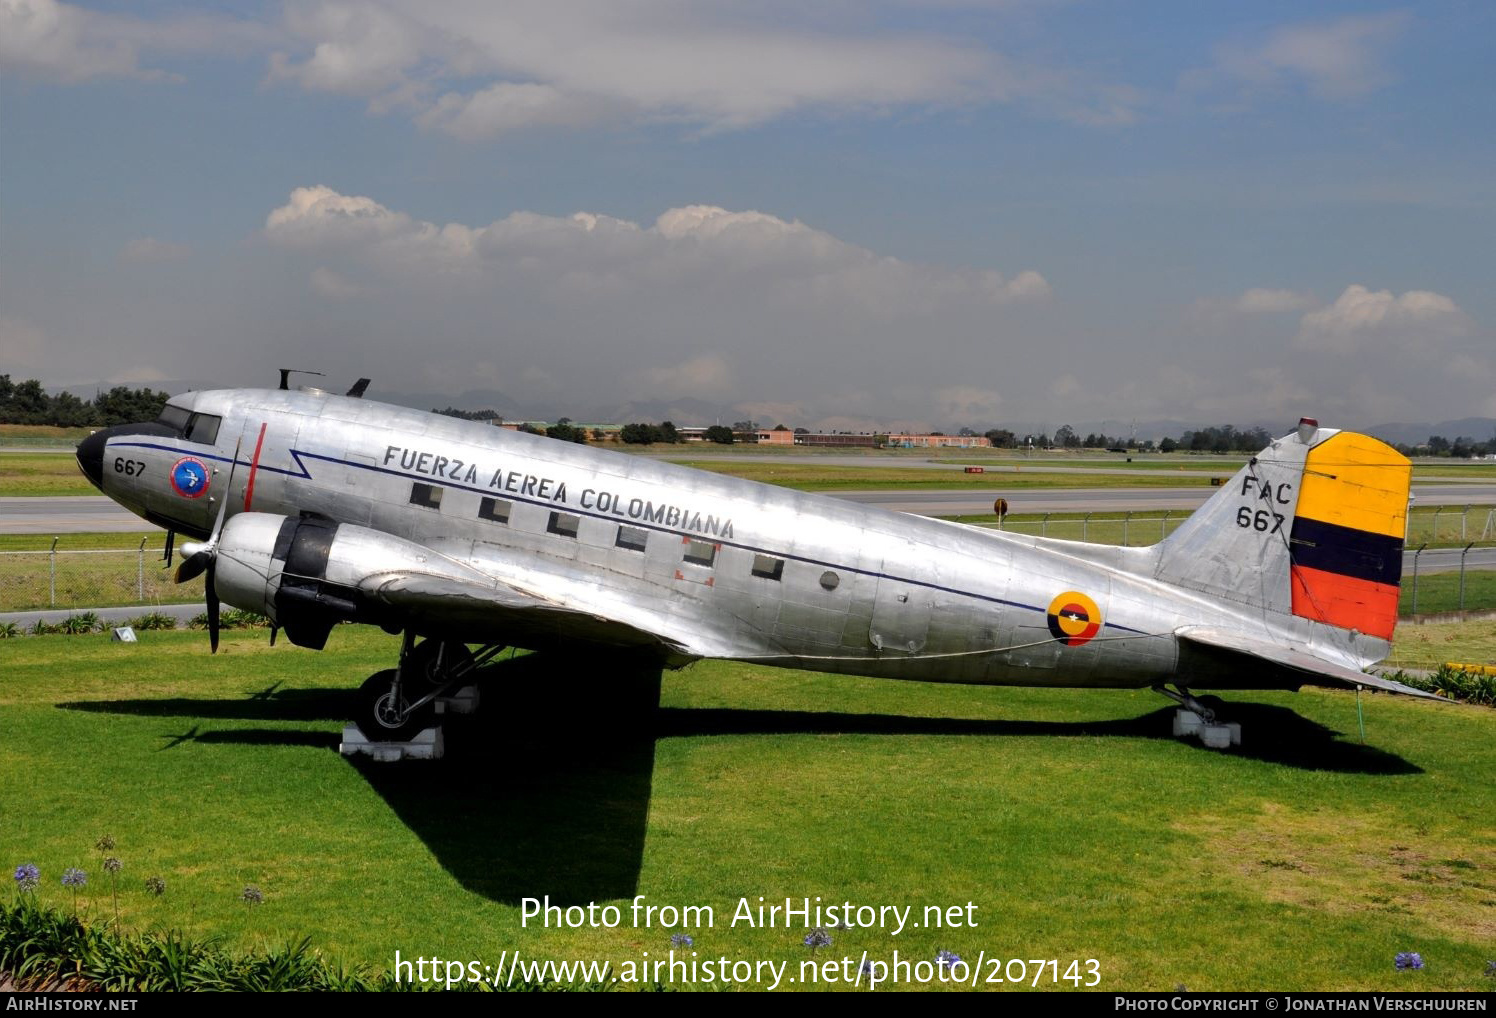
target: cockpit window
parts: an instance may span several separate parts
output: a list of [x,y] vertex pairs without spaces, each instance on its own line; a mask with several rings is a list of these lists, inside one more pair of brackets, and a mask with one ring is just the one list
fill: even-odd
[[180,435],[184,433],[191,414],[187,409],[169,404],[166,404],[156,422],[171,428]]
[[190,442],[206,444],[215,444],[222,418],[216,415],[193,413],[189,419],[184,437]]
[[221,416],[192,412],[182,407],[166,404],[156,422],[167,427],[179,437],[191,442],[203,444],[215,444],[222,419]]

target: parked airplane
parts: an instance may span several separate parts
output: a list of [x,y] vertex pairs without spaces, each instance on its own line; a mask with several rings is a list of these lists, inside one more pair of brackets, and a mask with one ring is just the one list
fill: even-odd
[[434,703],[505,646],[626,651],[674,667],[705,657],[898,679],[1022,686],[1154,688],[1224,732],[1193,692],[1202,689],[1296,689],[1303,683],[1428,695],[1362,670],[1386,657],[1395,623],[1411,463],[1368,436],[1322,428],[1310,419],[1254,457],[1175,533],[1151,548],[1121,548],[1014,535],[888,511],[357,398],[365,381],[348,396],[285,386],[277,390],[201,391],[172,398],[156,422],[102,429],[78,445],[78,463],[99,490],[156,525],[206,541],[185,544],[179,581],[205,571],[214,649],[219,601],[267,615],[297,645],[320,650],[338,622],[372,623],[405,635],[397,666],[365,681],[359,725],[371,739],[404,740],[428,724]]

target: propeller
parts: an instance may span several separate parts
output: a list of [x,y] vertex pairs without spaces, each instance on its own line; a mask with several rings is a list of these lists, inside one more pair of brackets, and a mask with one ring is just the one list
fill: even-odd
[[182,549],[182,560],[175,573],[175,582],[179,584],[189,581],[206,572],[205,589],[211,652],[216,653],[219,643],[220,613],[220,602],[216,590],[215,580],[217,551],[242,442],[242,435],[236,444],[227,484],[224,489],[217,516],[208,540],[204,542],[184,542]]

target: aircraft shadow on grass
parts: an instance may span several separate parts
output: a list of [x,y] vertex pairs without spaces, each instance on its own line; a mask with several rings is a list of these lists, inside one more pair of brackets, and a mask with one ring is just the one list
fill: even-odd
[[[1069,722],[932,718],[899,715],[659,706],[660,672],[567,664],[567,672],[609,676],[607,683],[557,678],[555,663],[534,655],[493,666],[478,715],[446,718],[444,760],[390,766],[355,757],[351,764],[465,888],[509,905],[544,892],[560,905],[634,897],[642,862],[657,738],[769,734],[1014,737],[1096,737],[1169,738],[1171,706],[1127,719]],[[162,734],[164,752],[186,743],[305,747],[337,751],[338,733],[256,727],[203,729],[200,722],[345,721],[355,710],[354,692],[273,688],[240,700],[174,698],[70,702],[58,707],[90,712],[188,719],[186,731]],[[1226,754],[1296,768],[1380,775],[1421,774],[1420,769],[1395,754],[1337,739],[1339,733],[1282,707],[1232,702],[1225,713],[1248,731],[1248,742]]]

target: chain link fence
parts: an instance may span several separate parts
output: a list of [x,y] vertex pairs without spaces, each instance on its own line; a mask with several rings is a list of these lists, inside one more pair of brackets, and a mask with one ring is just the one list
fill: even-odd
[[160,547],[148,548],[146,538],[136,548],[68,550],[65,538],[55,539],[50,550],[0,552],[0,612],[122,606],[146,606],[202,602],[205,598],[203,577],[178,585],[172,581],[173,570],[164,569]]
[[[64,536],[46,550],[0,552],[0,612],[194,603],[204,600],[203,577],[177,586],[162,561],[160,544],[143,538],[137,547],[113,549],[70,549]],[[1465,610],[1496,610],[1496,569],[1476,564],[1466,565],[1465,557],[1472,549],[1496,543],[1496,509],[1481,507],[1419,507],[1410,514],[1408,548],[1410,560],[1401,581],[1404,614]],[[1138,546],[1153,544],[1172,533],[1190,516],[1187,511],[1167,511],[1076,514],[1038,514],[1005,520],[1000,527],[1006,532],[1115,545]],[[1435,562],[1428,550],[1460,549],[1457,565],[1447,552]],[[998,529],[997,522],[981,525]]]

